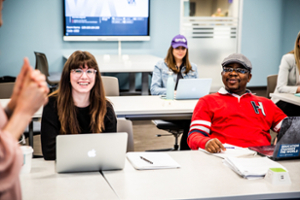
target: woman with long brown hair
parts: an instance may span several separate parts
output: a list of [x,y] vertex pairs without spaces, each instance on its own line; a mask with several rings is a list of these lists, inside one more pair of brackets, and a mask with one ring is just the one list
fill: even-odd
[[[165,59],[160,61],[155,65],[152,77],[151,90],[151,95],[166,95],[167,87],[168,72],[171,71],[173,72],[173,77],[175,84],[174,93],[175,95],[179,79],[191,79],[198,78],[197,66],[189,61],[187,40],[184,36],[179,34],[174,37],[171,42],[171,46],[169,47],[167,55]],[[190,124],[190,120],[175,120],[173,121],[169,121],[176,124],[184,129],[183,136],[182,134],[180,145],[180,150],[188,150],[190,149],[187,143],[187,135],[189,131]]]
[[76,51],[69,57],[64,66],[58,89],[49,95],[49,103],[44,107],[42,119],[41,132],[41,139],[43,155],[46,160],[54,160],[56,157],[56,136],[60,134],[74,134],[95,133],[116,132],[116,117],[112,106],[106,98],[98,66],[94,56],[88,52],[84,51]]
[[197,66],[189,61],[188,52],[187,39],[182,35],[176,35],[172,40],[171,45],[168,50],[167,55],[165,59],[160,61],[155,65],[152,77],[151,88],[151,95],[166,95],[166,88],[168,76],[168,72],[171,71],[173,72],[173,76],[175,83],[175,92],[176,90],[179,79],[183,79],[198,78]]
[[[279,71],[277,81],[277,85],[274,93],[300,93],[300,32],[299,32],[296,39],[293,50],[283,56],[279,67]],[[291,116],[299,116],[300,114],[300,106],[299,106],[286,102],[280,100],[275,98],[272,98],[273,101],[286,115]]]

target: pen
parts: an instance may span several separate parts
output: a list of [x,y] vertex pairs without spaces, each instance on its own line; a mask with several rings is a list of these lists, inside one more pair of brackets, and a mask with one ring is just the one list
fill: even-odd
[[235,149],[235,147],[225,147],[225,149]]
[[153,162],[141,156],[140,157],[141,159],[151,164],[153,164]]

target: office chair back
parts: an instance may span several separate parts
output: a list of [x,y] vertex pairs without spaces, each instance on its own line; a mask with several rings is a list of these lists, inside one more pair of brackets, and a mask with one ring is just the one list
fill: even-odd
[[118,79],[116,77],[106,76],[101,76],[105,92],[105,95],[108,96],[119,96],[119,86]]
[[37,69],[41,71],[41,73],[43,73],[47,78],[49,75],[48,66],[48,62],[45,54],[43,53],[38,52],[34,52],[36,58],[36,62],[35,69]]
[[12,94],[15,83],[16,82],[7,82],[3,83],[0,83],[0,99],[3,99],[10,98]]
[[129,120],[124,119],[126,118],[117,118],[117,132],[127,132],[128,134],[128,135],[127,152],[134,151],[133,133],[132,122]]
[[273,93],[275,90],[277,83],[277,79],[278,75],[277,74],[275,75],[271,75],[267,76],[267,89],[266,94],[267,98],[270,98],[270,93]]

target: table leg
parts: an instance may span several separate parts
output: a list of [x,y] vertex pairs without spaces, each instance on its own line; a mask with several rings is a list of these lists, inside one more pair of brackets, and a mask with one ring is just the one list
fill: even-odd
[[135,93],[136,92],[135,87],[135,73],[129,73],[129,93]]
[[142,95],[149,95],[149,85],[148,78],[149,80],[148,75],[149,73],[147,72],[142,72]]
[[33,119],[29,124],[29,136],[28,141],[29,139],[29,144],[33,149]]

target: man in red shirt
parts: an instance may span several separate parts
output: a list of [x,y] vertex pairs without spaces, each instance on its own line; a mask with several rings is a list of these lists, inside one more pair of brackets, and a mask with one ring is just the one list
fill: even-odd
[[257,96],[251,93],[246,87],[247,83],[251,80],[252,74],[251,75],[252,66],[251,62],[243,54],[231,54],[223,60],[222,64],[223,70],[221,73],[225,88],[221,88],[217,93],[211,94],[200,98],[194,110],[188,137],[188,143],[191,149],[203,148],[212,153],[214,153],[226,150],[222,144],[226,143],[242,147],[270,145],[271,139],[269,131],[271,129],[278,133],[283,119],[287,117],[272,101],[266,98]]

